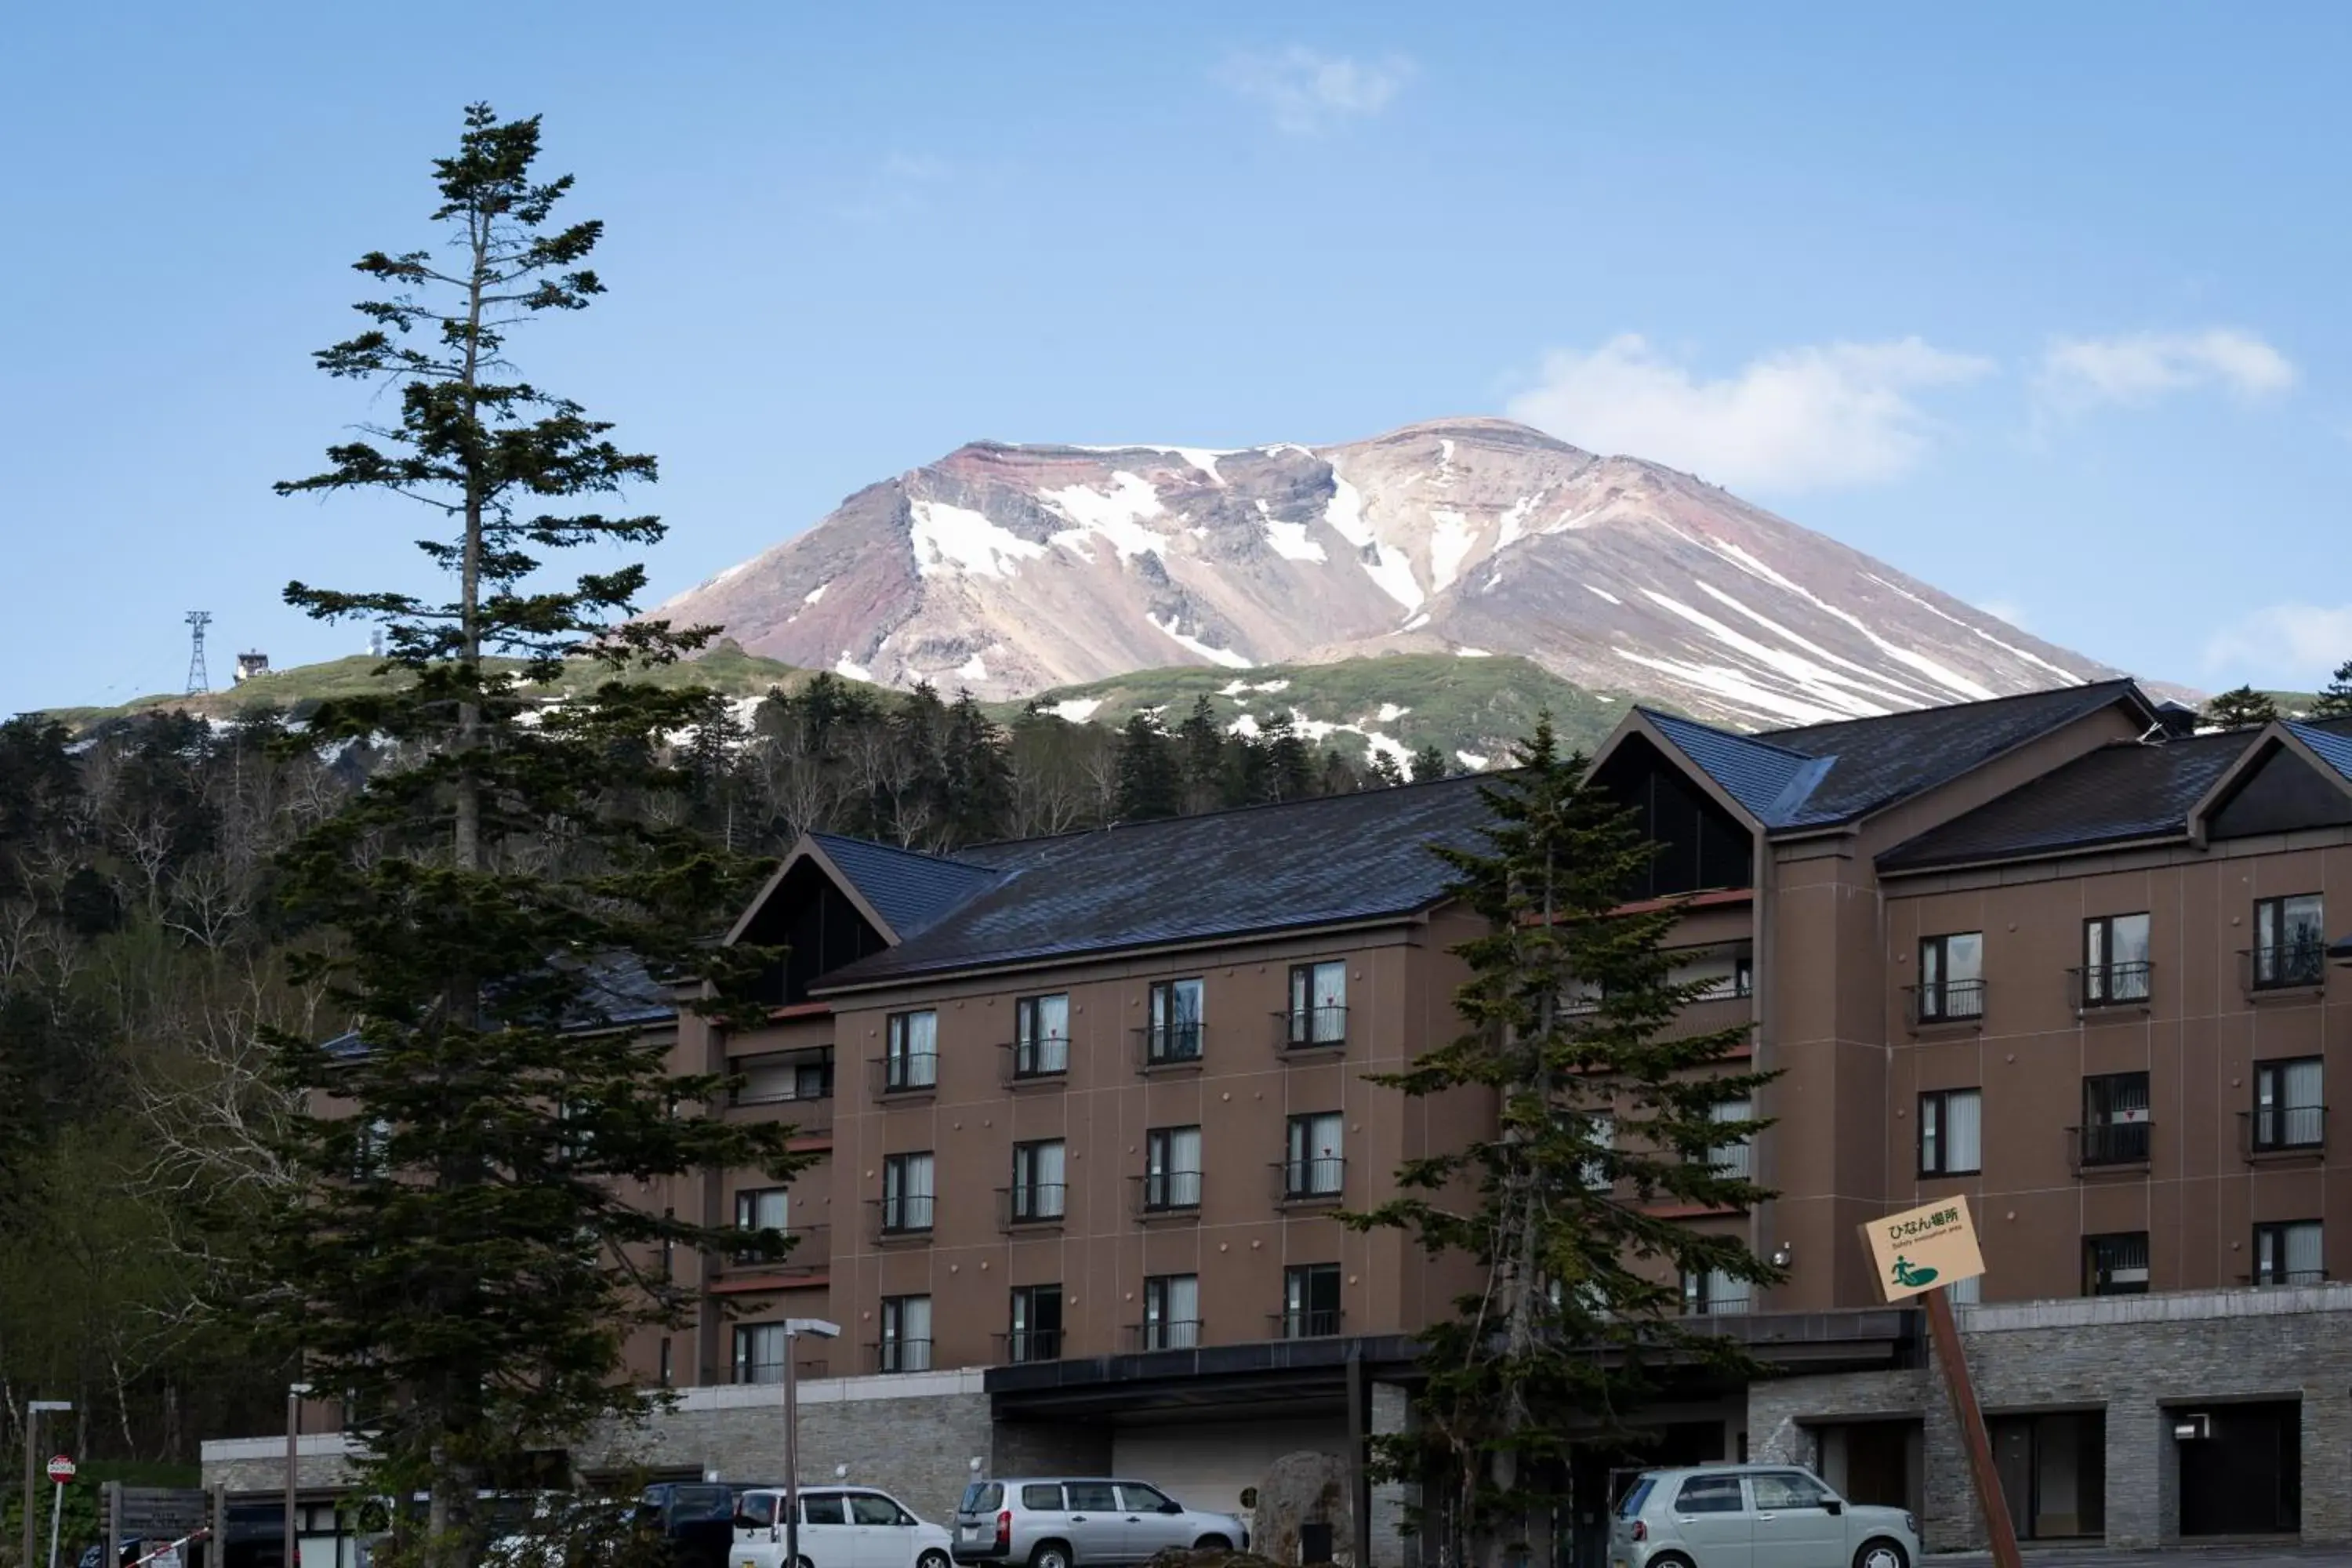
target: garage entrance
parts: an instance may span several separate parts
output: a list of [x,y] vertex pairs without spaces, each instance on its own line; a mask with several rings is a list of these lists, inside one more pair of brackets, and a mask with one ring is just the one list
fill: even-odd
[[[2183,1538],[2298,1533],[2300,1526],[2300,1403],[2282,1402],[2175,1408],[2167,1412],[2179,1463],[2179,1530]],[[2180,1436],[2180,1428],[2194,1426],[2200,1436]]]
[[1922,1511],[1924,1425],[1916,1419],[1881,1419],[1824,1424],[1814,1428],[1821,1477],[1841,1496],[1850,1502],[1901,1508],[1916,1514]]

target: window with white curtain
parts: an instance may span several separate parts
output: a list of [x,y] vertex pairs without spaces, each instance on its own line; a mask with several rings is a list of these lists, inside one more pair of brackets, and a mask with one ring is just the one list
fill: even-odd
[[1932,1091],[1919,1096],[1919,1174],[1924,1175],[1974,1174],[1981,1170],[1981,1090],[1974,1089]]

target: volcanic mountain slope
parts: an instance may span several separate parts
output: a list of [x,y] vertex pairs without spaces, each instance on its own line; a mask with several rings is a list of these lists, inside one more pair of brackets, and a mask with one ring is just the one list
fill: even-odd
[[898,686],[923,680],[998,700],[1181,661],[1243,668],[1387,653],[1521,654],[1586,689],[1659,697],[1702,717],[1750,726],[1805,723],[2067,684],[2115,672],[2039,640],[1866,556],[1680,472],[1630,457],[1600,458],[1517,424],[1465,417],[1412,426],[1365,441],[1316,449],[1287,443],[1237,450],[976,444],[857,493],[808,531],[675,598],[659,612],[675,619],[719,623],[751,652]]

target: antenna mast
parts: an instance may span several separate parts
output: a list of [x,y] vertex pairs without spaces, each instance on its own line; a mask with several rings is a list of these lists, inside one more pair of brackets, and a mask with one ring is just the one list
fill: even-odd
[[206,610],[192,610],[185,613],[184,620],[191,629],[192,651],[185,691],[189,694],[207,692],[209,689],[205,649],[205,627],[213,616]]

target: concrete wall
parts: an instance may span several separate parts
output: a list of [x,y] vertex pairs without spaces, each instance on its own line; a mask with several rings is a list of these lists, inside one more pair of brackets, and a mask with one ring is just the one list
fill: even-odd
[[[2301,1400],[2301,1537],[2308,1544],[2352,1544],[2352,1284],[2023,1303],[1965,1309],[1958,1313],[1965,1350],[1987,1415],[2040,1410],[2103,1409],[2105,1414],[2105,1540],[2110,1546],[2140,1548],[2178,1542],[2178,1451],[2169,1431],[2171,1415],[2211,1404],[2260,1398]],[[1816,1462],[1809,1425],[1890,1415],[1925,1420],[1924,1535],[1931,1552],[1985,1547],[1959,1436],[1938,1369],[1910,1371],[1811,1376],[1757,1383],[1749,1391],[1749,1430],[1757,1458]]]

